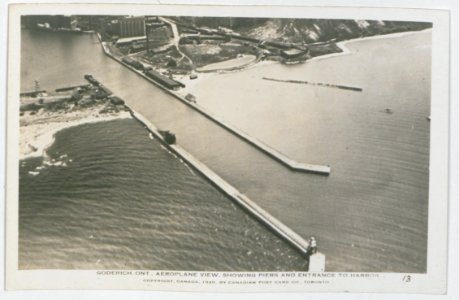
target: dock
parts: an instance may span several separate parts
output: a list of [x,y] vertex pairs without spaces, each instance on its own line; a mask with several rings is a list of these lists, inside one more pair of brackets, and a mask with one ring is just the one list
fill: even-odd
[[30,91],[22,92],[20,93],[20,97],[35,97],[40,94],[46,93],[48,91],[44,90],[39,90],[35,91]]
[[207,110],[199,105],[195,102],[187,100],[185,95],[184,97],[162,85],[158,82],[149,77],[141,71],[137,70],[132,66],[124,62],[119,58],[113,55],[105,44],[98,35],[100,41],[105,54],[114,60],[123,65],[140,76],[154,84],[178,100],[182,101],[182,102],[231,133],[237,136],[261,151],[293,171],[309,173],[328,176],[331,172],[331,167],[327,165],[319,165],[300,162],[294,160],[242,131],[227,123],[220,118],[207,111]]

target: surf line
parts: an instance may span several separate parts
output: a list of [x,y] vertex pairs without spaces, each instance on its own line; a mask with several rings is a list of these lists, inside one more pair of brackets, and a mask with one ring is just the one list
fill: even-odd
[[363,89],[358,87],[347,86],[341,85],[332,84],[324,83],[313,82],[296,80],[286,80],[271,78],[266,77],[262,77],[262,79],[267,80],[287,83],[304,84],[311,85],[328,87],[332,88],[336,88],[361,92],[363,91]]

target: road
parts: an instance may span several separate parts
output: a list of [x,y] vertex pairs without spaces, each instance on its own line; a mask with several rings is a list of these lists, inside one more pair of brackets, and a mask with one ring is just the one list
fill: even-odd
[[177,26],[173,21],[163,17],[159,17],[160,20],[170,25],[172,29],[173,34],[174,44],[177,50],[182,56],[182,57],[179,61],[179,63],[182,59],[186,58],[189,62],[191,64],[193,64],[193,62],[190,57],[189,57],[184,53],[181,51],[179,46],[180,36],[178,31]]

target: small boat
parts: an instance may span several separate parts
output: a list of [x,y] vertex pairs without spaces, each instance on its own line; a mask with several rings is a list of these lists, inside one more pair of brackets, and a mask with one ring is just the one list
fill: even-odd
[[176,140],[176,135],[167,130],[159,130],[159,132],[162,136],[167,144],[175,144]]
[[425,118],[429,121],[432,119],[430,118],[432,117],[428,116]]
[[393,110],[389,108],[387,108],[383,111],[389,114],[392,114],[393,112]]

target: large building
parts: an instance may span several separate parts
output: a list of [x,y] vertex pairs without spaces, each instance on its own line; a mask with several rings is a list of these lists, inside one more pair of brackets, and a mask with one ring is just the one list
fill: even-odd
[[122,18],[118,20],[118,31],[117,33],[120,38],[126,37],[146,36],[145,25],[145,18],[143,17],[129,17],[125,18]]
[[148,77],[164,86],[169,89],[177,90],[177,89],[185,87],[186,86],[182,83],[165,76],[153,70],[150,70],[145,73]]

